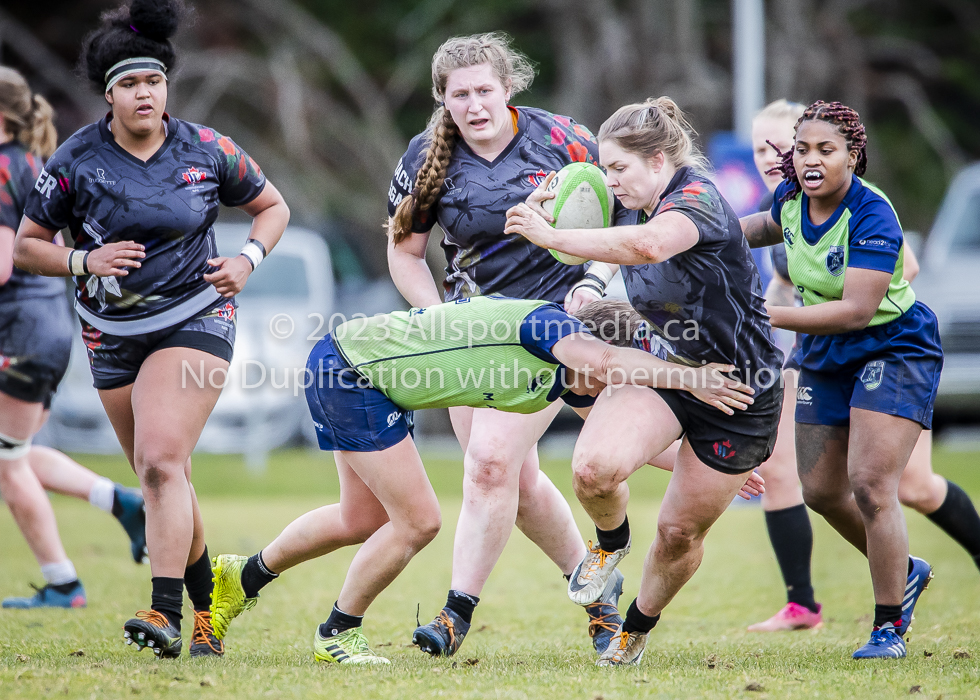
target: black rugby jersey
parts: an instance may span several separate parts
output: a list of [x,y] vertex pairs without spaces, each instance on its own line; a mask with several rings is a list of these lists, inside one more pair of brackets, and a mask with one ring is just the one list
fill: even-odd
[[44,167],[28,200],[25,216],[48,229],[69,228],[78,250],[92,250],[108,243],[131,240],[146,246],[141,268],[130,268],[128,276],[99,278],[95,276],[77,276],[75,308],[83,319],[101,331],[117,335],[134,335],[161,330],[194,316],[219,300],[221,295],[202,276],[214,270],[206,262],[217,255],[212,226],[218,215],[219,203],[236,207],[252,201],[264,188],[265,178],[257,164],[230,139],[209,128],[165,116],[169,130],[161,148],[145,163],[118,146],[109,128],[110,115],[99,121],[81,129],[60,147]]
[[[656,333],[669,343],[668,353],[690,364],[700,365],[702,361],[734,364],[740,379],[755,388],[766,388],[778,379],[782,356],[775,344],[764,302],[760,276],[735,213],[710,181],[689,167],[679,170],[665,189],[654,215],[668,211],[681,212],[695,223],[699,232],[699,243],[661,263],[621,266],[630,303],[654,326]],[[646,220],[644,212],[626,210],[619,224],[638,224]]]
[[[461,138],[455,145],[438,201],[413,228],[415,232],[429,231],[437,221],[445,234],[442,244],[446,257],[445,301],[451,301],[469,296],[495,294],[524,299],[541,299],[561,303],[570,287],[584,276],[583,266],[563,265],[548,252],[520,236],[503,234],[507,210],[524,201],[552,170],[557,171],[571,162],[598,163],[597,143],[591,132],[571,119],[536,108],[509,108],[517,115],[517,133],[502,153],[492,162],[477,156]],[[392,216],[399,202],[413,190],[418,169],[423,165],[428,142],[426,132],[413,138],[396,168],[389,192],[388,211]]]
[[[25,204],[28,194],[32,189],[41,169],[40,159],[26,149],[19,141],[14,140],[0,145],[0,225],[17,231],[24,212]],[[64,295],[65,285],[62,279],[35,275],[13,266],[12,274],[6,284],[0,285],[0,303]]]

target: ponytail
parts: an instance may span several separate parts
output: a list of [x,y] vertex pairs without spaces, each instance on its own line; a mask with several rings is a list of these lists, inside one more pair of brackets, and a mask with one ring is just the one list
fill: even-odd
[[399,203],[389,226],[389,233],[395,246],[411,235],[414,222],[418,220],[420,213],[428,211],[434,205],[447,173],[448,167],[458,135],[458,130],[448,109],[440,105],[431,116],[429,127],[429,142],[424,163],[418,172],[413,191]]
[[21,139],[29,150],[39,155],[45,160],[53,154],[57,146],[57,133],[53,122],[54,111],[51,105],[43,96],[36,94],[32,96],[32,109],[29,123],[21,134]]
[[54,111],[49,102],[42,96],[34,94],[21,74],[15,70],[7,67],[0,67],[0,113],[3,117],[4,129],[8,134],[22,143],[28,150],[45,159],[55,152],[57,144],[57,134],[53,123]]

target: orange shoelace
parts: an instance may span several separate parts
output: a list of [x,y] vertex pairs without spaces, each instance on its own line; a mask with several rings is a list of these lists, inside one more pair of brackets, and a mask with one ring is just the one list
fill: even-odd
[[[619,615],[618,609],[614,605],[601,604],[591,605],[586,608],[588,612],[592,608],[598,607],[601,614],[591,619],[588,631],[590,638],[594,637],[602,630],[610,632],[615,632],[618,628],[620,624],[609,622],[610,619]],[[611,610],[611,612],[606,612],[606,610]]]
[[444,610],[442,610],[436,619],[436,623],[445,627],[449,633],[450,639],[449,646],[453,648],[455,640],[455,633],[454,622]]
[[[214,631],[211,620],[211,616],[209,611],[195,611],[194,614],[195,619],[192,640],[192,644],[205,644],[211,648],[215,653],[223,653],[223,641],[214,639]],[[218,643],[216,647],[212,640]]]
[[161,628],[166,628],[171,624],[168,618],[163,614],[154,610],[141,610],[136,612],[135,616],[138,618],[143,620],[154,626]]
[[587,574],[603,567],[607,558],[610,553],[602,549],[597,542],[594,547],[591,540],[589,540],[588,545],[589,554],[597,555],[597,559],[589,563],[587,570]]
[[627,652],[630,633],[623,631],[618,636],[617,634],[619,647],[611,659],[615,663],[620,663],[623,659],[624,654]]

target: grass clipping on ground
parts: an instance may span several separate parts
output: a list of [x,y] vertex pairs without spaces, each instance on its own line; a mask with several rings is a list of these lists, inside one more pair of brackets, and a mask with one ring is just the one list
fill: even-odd
[[[907,510],[912,551],[933,563],[937,576],[920,602],[906,660],[858,663],[849,655],[868,638],[873,603],[866,561],[815,515],[814,585],[825,616],[824,629],[769,635],[749,634],[744,627],[774,613],[784,602],[782,583],[758,508],[730,508],[708,535],[703,566],[663,614],[639,667],[596,669],[584,611],[566,600],[564,580],[555,566],[516,529],[482,595],[472,629],[456,658],[432,659],[410,645],[417,611],[424,624],[443,606],[450,579],[453,536],[460,505],[461,466],[456,460],[430,459],[426,462],[444,510],[444,529],[377,601],[365,619],[365,633],[375,650],[393,660],[390,667],[354,668],[314,663],[311,652],[315,627],[330,611],[355,548],[347,548],[292,569],[264,590],[257,606],[232,623],[224,659],[192,660],[187,655],[193,616],[185,609],[183,658],[164,662],[122,644],[122,623],[148,604],[150,571],[131,562],[124,533],[113,519],[82,502],[54,497],[62,538],[88,592],[87,610],[0,611],[0,698],[50,697],[339,698],[581,698],[585,700],[645,697],[865,697],[870,696],[977,697],[980,693],[980,638],[975,625],[980,576],[965,552],[922,516]],[[274,454],[265,475],[248,475],[238,458],[195,456],[195,484],[200,496],[210,553],[253,554],[296,516],[337,499],[336,476],[329,456],[299,452]],[[635,596],[644,554],[652,540],[666,475],[650,467],[631,479],[633,552],[621,565],[626,577],[623,609]],[[0,580],[1,596],[29,594],[28,581],[41,582],[37,566],[8,511],[0,515],[0,538],[4,552]],[[936,468],[980,498],[980,478],[974,467],[980,455],[936,452]],[[121,460],[80,457],[85,465],[130,484],[136,483]],[[570,497],[570,473],[566,460],[544,462],[553,481]],[[572,506],[586,539],[594,535],[583,512],[575,502]]]

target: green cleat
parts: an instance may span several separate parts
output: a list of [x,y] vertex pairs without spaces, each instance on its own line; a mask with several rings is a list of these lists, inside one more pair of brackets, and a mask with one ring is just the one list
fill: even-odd
[[217,556],[212,559],[212,569],[214,586],[210,614],[215,639],[222,640],[226,634],[231,621],[245,611],[255,606],[258,597],[247,598],[241,584],[241,572],[249,558],[243,556],[226,554]]
[[370,649],[361,627],[349,629],[335,636],[324,638],[321,634],[318,626],[314,642],[314,656],[317,661],[346,664],[391,664],[388,659],[378,655]]

